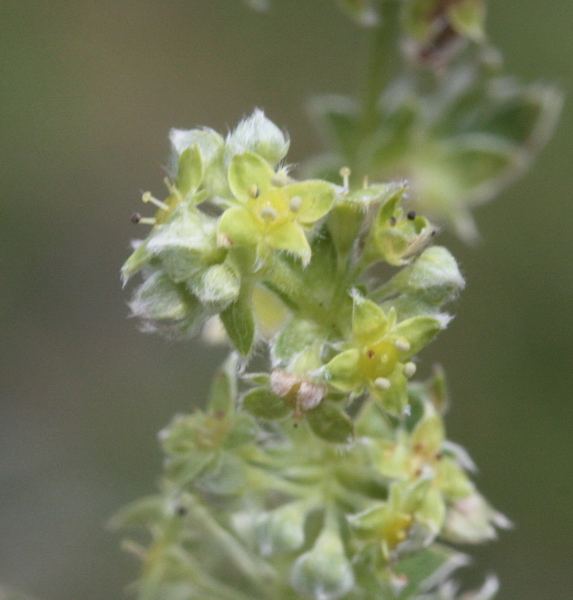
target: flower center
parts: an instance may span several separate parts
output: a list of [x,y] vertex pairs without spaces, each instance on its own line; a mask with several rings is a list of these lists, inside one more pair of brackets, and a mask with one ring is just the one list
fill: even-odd
[[283,224],[290,220],[294,220],[294,215],[290,207],[288,198],[281,189],[272,189],[260,194],[252,199],[251,210],[257,222],[265,228],[270,229]]
[[369,379],[374,380],[381,377],[387,377],[393,372],[399,359],[397,349],[394,343],[389,340],[382,340],[372,345],[368,346],[364,349],[362,360],[362,364],[364,372]]

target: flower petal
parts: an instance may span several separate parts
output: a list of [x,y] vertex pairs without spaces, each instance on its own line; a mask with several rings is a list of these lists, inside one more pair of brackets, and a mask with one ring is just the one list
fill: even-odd
[[229,185],[234,196],[241,202],[246,202],[253,197],[253,190],[256,190],[258,194],[272,188],[271,179],[274,174],[274,172],[270,165],[263,158],[256,154],[246,152],[242,154],[234,156],[230,164],[228,173]]
[[353,336],[356,342],[360,345],[367,346],[375,343],[381,340],[387,332],[389,323],[386,315],[383,309],[373,302],[365,299],[355,294],[352,319],[352,326]]
[[295,254],[301,258],[303,264],[307,264],[310,260],[311,254],[311,250],[306,237],[300,225],[294,222],[287,222],[272,229],[267,233],[265,239],[267,244],[271,247],[278,250],[284,250]]
[[297,210],[297,220],[304,224],[310,224],[315,222],[327,214],[334,202],[335,198],[334,186],[328,182],[316,180],[310,180],[304,182],[296,183],[285,187],[284,192],[291,200],[298,197],[302,199],[302,203]]
[[350,392],[358,388],[361,384],[363,380],[362,374],[360,370],[360,353],[358,349],[350,349],[339,354],[332,359],[326,366],[326,371],[329,383],[338,390],[345,392]]
[[218,228],[218,235],[219,243],[224,246],[243,246],[256,245],[260,239],[261,233],[257,224],[253,219],[251,213],[244,207],[238,206],[226,210],[222,215],[219,221]]

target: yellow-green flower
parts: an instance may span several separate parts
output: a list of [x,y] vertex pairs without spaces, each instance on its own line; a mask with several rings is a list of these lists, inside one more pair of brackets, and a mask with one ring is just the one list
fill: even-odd
[[270,164],[257,154],[246,152],[232,158],[228,173],[229,185],[235,199],[233,205],[223,213],[219,221],[218,232],[219,243],[224,246],[256,246],[259,258],[264,257],[268,249],[283,250],[298,255],[305,264],[310,261],[311,251],[304,229],[311,225],[326,215],[334,202],[335,196],[334,186],[328,182],[317,180],[295,182],[282,174],[276,174]]
[[419,477],[424,473],[432,472],[432,486],[437,490],[449,501],[457,501],[470,495],[475,488],[456,458],[444,447],[445,441],[445,433],[442,419],[436,415],[431,415],[421,420],[410,434],[402,431],[397,442],[382,441],[382,452],[379,467],[381,473],[389,477],[400,479],[410,479]]
[[424,316],[415,317],[396,323],[396,312],[391,309],[387,315],[379,305],[355,294],[352,319],[352,341],[345,350],[333,358],[325,367],[326,375],[330,384],[340,391],[357,394],[367,389],[372,396],[380,400],[385,409],[394,414],[400,415],[407,406],[407,379],[414,374],[416,367],[409,359],[426,345],[443,328],[443,322],[438,319]]
[[427,546],[439,533],[444,523],[445,513],[443,503],[432,487],[429,479],[420,479],[414,483],[408,482],[397,482],[392,484],[387,501],[379,503],[349,518],[350,523],[354,531],[359,538],[368,542],[379,543],[384,557],[390,560],[401,554],[414,551]]

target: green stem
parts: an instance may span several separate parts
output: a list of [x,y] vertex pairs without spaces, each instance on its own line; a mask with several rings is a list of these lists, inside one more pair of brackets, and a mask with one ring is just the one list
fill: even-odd
[[398,29],[398,17],[399,3],[394,0],[382,0],[380,6],[381,21],[373,30],[373,38],[367,67],[362,106],[362,128],[364,137],[371,134],[377,123],[378,111],[378,104],[381,93],[390,75],[390,65],[396,45],[396,40]]

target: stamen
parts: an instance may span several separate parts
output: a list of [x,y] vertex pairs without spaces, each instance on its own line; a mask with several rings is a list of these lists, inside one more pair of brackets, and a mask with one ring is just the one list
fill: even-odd
[[412,210],[407,213],[407,218],[410,220],[414,220],[416,217],[416,212]]
[[139,213],[135,212],[137,213],[133,213],[130,219],[132,223],[136,224],[140,224],[155,225],[158,221],[154,218],[148,218],[144,217]]
[[169,206],[165,203],[152,196],[150,192],[145,192],[142,197],[143,202],[145,203],[150,202],[159,208],[165,211],[169,211]]
[[349,178],[351,174],[351,172],[350,168],[346,167],[342,167],[339,172],[340,175],[343,179],[343,186],[348,192],[349,188]]
[[389,390],[391,386],[391,382],[388,378],[379,377],[374,380],[374,384],[377,389],[384,391]]
[[289,205],[289,207],[292,212],[298,212],[302,206],[303,202],[303,199],[299,196],[295,196],[290,200]]
[[271,221],[275,220],[278,216],[278,214],[276,210],[271,206],[266,206],[260,211],[260,215],[264,221]]
[[403,369],[403,373],[406,378],[411,378],[415,373],[417,369],[416,364],[412,362],[407,362],[409,363],[405,363]]
[[255,184],[249,187],[248,192],[248,193],[251,198],[255,198],[259,197],[260,193],[260,191],[259,187]]
[[184,200],[180,192],[174,184],[173,185],[167,177],[163,180],[170,194],[174,195],[177,197],[178,201],[182,203]]
[[397,350],[401,352],[407,352],[410,350],[411,346],[407,339],[403,338],[399,338],[395,340],[394,344]]

